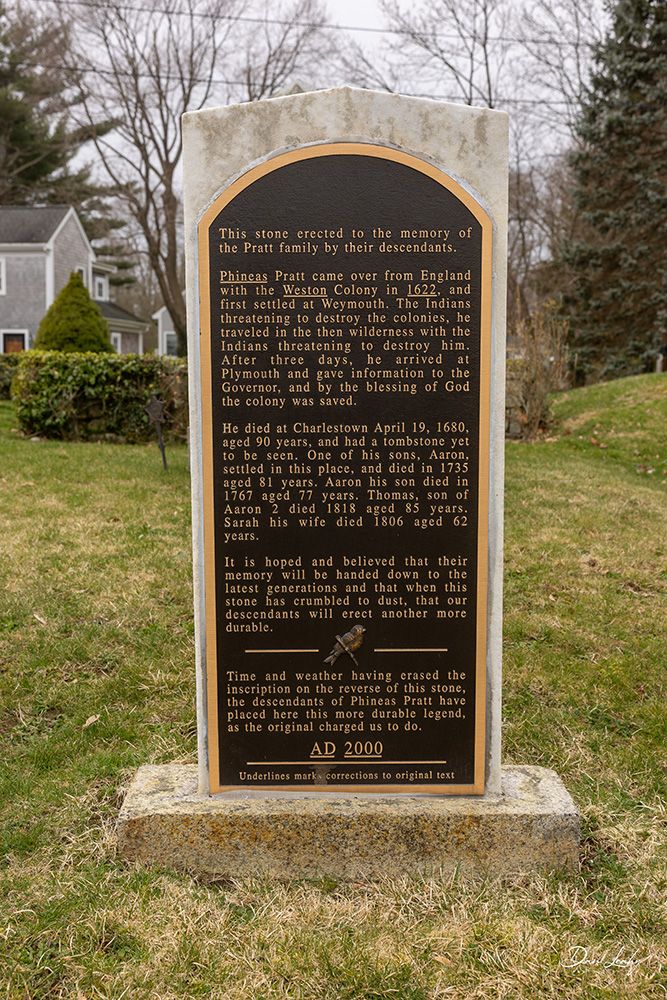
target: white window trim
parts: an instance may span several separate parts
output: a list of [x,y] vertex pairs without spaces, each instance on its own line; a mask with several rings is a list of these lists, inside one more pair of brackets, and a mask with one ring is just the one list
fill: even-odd
[[[93,278],[94,297],[96,301],[107,301],[109,296],[108,285],[108,279],[106,276],[102,276],[95,274]],[[98,292],[98,282],[101,282],[101,293]]]
[[121,354],[122,342],[122,333],[113,331],[110,334],[111,343],[114,349],[117,354]]
[[6,295],[6,257],[0,257],[0,295]]
[[46,260],[45,264],[46,270],[46,306],[47,310],[52,305],[55,298],[55,260],[52,246],[47,244],[46,251]]
[[170,336],[174,337],[176,341],[176,349],[178,349],[178,339],[175,331],[170,329],[171,330],[164,330],[162,334],[162,350],[161,352],[163,356],[178,356],[176,355],[168,355],[168,347],[167,338]]
[[29,331],[26,329],[4,329],[0,329],[0,341],[1,353],[7,353],[5,350],[5,335],[23,335],[24,341],[24,350],[29,350]]

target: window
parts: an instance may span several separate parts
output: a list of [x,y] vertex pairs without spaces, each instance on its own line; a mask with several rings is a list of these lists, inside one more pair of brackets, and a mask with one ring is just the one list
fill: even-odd
[[112,332],[110,336],[111,338],[111,343],[116,353],[122,353],[122,337],[121,333],[116,332]]
[[105,301],[107,298],[107,294],[106,279],[103,277],[95,276],[94,292],[94,296],[96,300]]
[[6,260],[4,257],[0,259],[0,295],[6,295]]
[[2,330],[0,333],[0,345],[3,354],[16,353],[26,350],[28,343],[28,330]]
[[171,331],[165,333],[165,355],[177,356],[178,352],[178,341],[176,333]]
[[85,286],[88,287],[85,268],[81,267],[76,267],[76,271],[80,276]]

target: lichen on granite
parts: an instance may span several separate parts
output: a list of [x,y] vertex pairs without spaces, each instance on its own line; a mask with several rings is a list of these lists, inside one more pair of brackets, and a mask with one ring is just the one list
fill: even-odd
[[344,880],[411,873],[424,875],[454,869],[502,874],[576,867],[580,828],[578,810],[555,772],[539,767],[503,767],[501,795],[486,797],[454,797],[402,794],[316,793],[237,791],[210,797],[198,795],[196,766],[151,765],[140,768],[130,786],[118,822],[118,851],[124,859],[181,870],[226,876],[261,875],[283,878],[314,878],[328,876]]

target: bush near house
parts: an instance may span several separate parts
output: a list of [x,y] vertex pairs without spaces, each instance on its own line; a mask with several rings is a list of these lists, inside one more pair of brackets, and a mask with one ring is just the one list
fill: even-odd
[[135,443],[155,438],[155,431],[149,422],[144,408],[154,393],[165,405],[165,435],[180,440],[186,439],[188,422],[187,365],[183,360],[164,357],[32,350],[22,354],[12,386],[12,394],[21,431],[27,435],[68,440],[115,440]]
[[110,341],[108,326],[98,306],[91,298],[79,274],[72,273],[69,280],[47,311],[38,328],[35,343],[36,349],[72,352],[113,352]]
[[12,381],[17,369],[20,358],[20,354],[0,354],[0,399],[10,399],[10,390]]

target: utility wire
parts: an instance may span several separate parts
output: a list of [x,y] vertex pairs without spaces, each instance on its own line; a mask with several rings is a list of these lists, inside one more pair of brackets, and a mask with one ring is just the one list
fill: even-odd
[[[65,70],[69,72],[112,77],[129,77],[133,79],[153,79],[157,76],[161,80],[183,81],[179,74],[136,72],[125,70],[100,67],[88,67],[76,64],[67,64],[57,65],[23,60],[15,64],[15,68],[27,68],[57,71]],[[564,100],[499,97],[494,100],[498,104],[511,104],[527,105],[568,106],[570,102]],[[248,80],[233,80],[222,78],[192,77],[187,76],[188,83],[234,86],[245,86]],[[404,96],[417,97],[461,103],[461,95],[403,91],[399,93]],[[50,91],[42,96],[53,96]],[[488,105],[471,105],[475,107],[485,107]]]
[[[148,14],[190,17],[219,21],[224,20],[255,24],[266,24],[299,27],[335,31],[347,31],[405,36],[407,32],[402,29],[338,24],[334,24],[242,15],[215,14],[204,11],[188,11],[154,7],[149,8],[127,4],[98,2],[94,0],[48,0],[52,5],[64,7],[72,6],[112,13],[116,10],[120,10]],[[488,35],[486,41],[546,45],[561,48],[595,48],[592,43],[578,41],[537,38],[524,38],[502,35]],[[460,41],[460,35],[434,31],[422,33],[430,37],[446,38]]]

